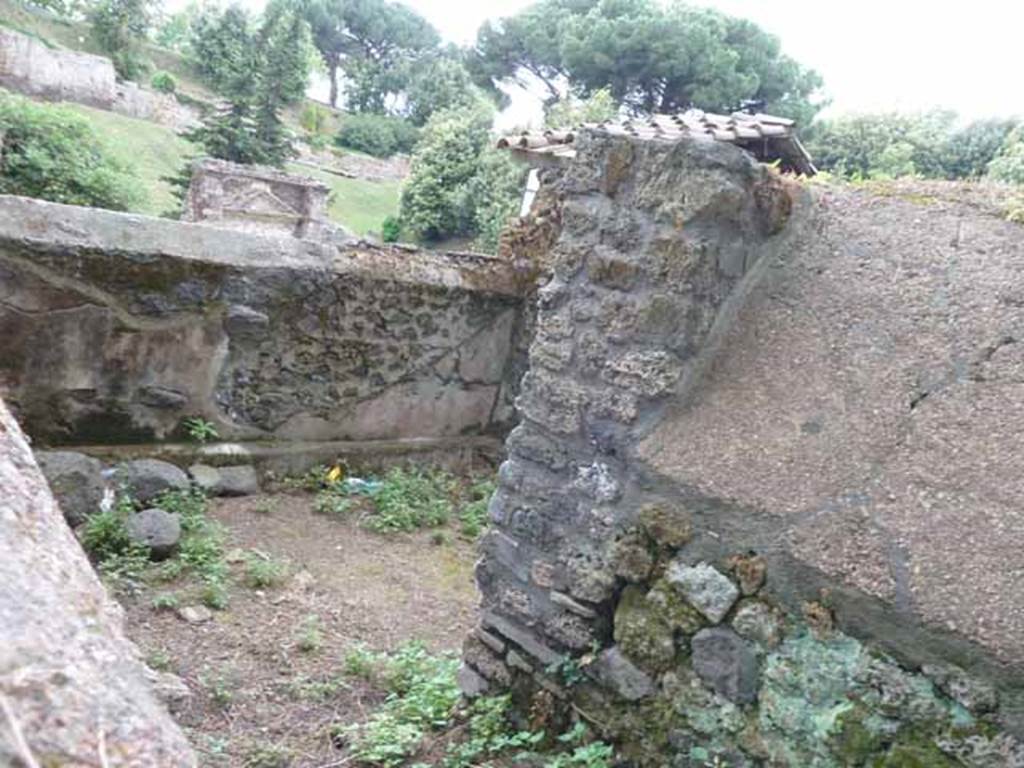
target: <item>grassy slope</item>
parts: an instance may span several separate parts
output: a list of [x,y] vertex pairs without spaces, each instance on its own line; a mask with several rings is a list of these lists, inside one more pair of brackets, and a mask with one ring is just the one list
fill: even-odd
[[[75,104],[66,104],[69,108],[88,118],[115,157],[135,171],[147,192],[148,199],[137,212],[158,215],[173,209],[176,205],[171,188],[161,177],[172,176],[181,169],[187,158],[195,153],[194,146],[176,135],[171,129],[157,124]],[[291,172],[314,177],[330,186],[333,192],[328,212],[329,218],[361,235],[380,231],[380,224],[386,216],[397,213],[400,183],[345,178],[303,166],[293,165],[288,168]]]
[[187,158],[195,154],[195,146],[178,136],[169,128],[150,122],[76,104],[65,105],[84,116],[92,123],[101,139],[107,146],[112,155],[134,171],[141,180],[148,198],[137,212],[158,215],[176,208],[177,204],[172,194],[172,187],[161,178],[175,175],[183,166]]
[[352,230],[357,234],[380,233],[381,223],[385,217],[397,214],[401,183],[396,181],[376,181],[345,178],[329,173],[315,170],[306,166],[290,165],[288,171],[312,177],[328,185],[333,190],[328,212],[329,218]]

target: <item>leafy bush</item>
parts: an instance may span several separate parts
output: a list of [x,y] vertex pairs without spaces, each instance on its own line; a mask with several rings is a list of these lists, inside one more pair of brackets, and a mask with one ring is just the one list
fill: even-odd
[[387,243],[397,242],[401,234],[401,223],[399,218],[394,216],[388,216],[383,221],[381,225],[381,232],[382,240]]
[[381,487],[373,495],[376,513],[367,519],[366,526],[378,532],[410,531],[424,527],[437,527],[448,521],[451,513],[451,479],[442,473],[428,473],[412,469],[393,468],[383,477]]
[[88,120],[72,110],[62,107],[35,103],[0,90],[0,135],[2,139],[2,158],[0,162],[0,193],[27,196],[55,202],[119,210],[128,210],[138,206],[144,195],[141,185],[128,168],[122,165],[108,153]]
[[1024,184],[1024,127],[1019,127],[1009,134],[999,152],[988,166],[988,176],[997,180],[1020,184]]
[[443,110],[434,114],[426,125],[412,158],[410,178],[403,189],[400,214],[402,221],[416,237],[427,241],[473,233],[476,202],[468,186],[480,171],[480,156],[490,143],[491,112],[481,106],[469,109]]
[[373,114],[354,114],[345,117],[337,137],[336,142],[339,146],[379,157],[389,157],[398,153],[409,153],[417,142],[419,131],[411,124],[402,118]]
[[156,90],[163,93],[174,93],[177,89],[177,81],[171,73],[162,70],[155,73],[151,79],[151,86]]
[[[449,656],[432,656],[416,643],[403,646],[391,655],[360,651],[360,669],[374,671],[387,690],[386,700],[364,724],[337,728],[351,738],[352,755],[361,763],[392,768],[403,765],[420,750],[431,732],[447,729],[459,736],[451,740],[439,764],[443,768],[472,768],[491,764],[492,759],[510,755],[518,766],[520,757],[541,758],[534,750],[545,738],[544,732],[517,731],[510,719],[511,697],[480,697],[466,707],[459,710],[460,697],[456,679],[458,660]],[[611,768],[613,749],[601,741],[592,741],[586,726],[578,725],[557,739],[556,754],[543,756],[545,768]],[[530,760],[524,764],[539,765],[539,760]]]

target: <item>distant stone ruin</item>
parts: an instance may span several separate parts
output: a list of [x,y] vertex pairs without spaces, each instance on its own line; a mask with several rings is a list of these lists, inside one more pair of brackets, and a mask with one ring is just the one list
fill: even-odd
[[221,160],[207,158],[194,162],[182,221],[209,223],[222,228],[229,228],[254,233],[284,234],[300,238],[318,239],[333,229],[325,214],[329,187],[314,179],[261,166],[241,165]]
[[535,334],[517,406],[521,421],[511,434],[477,574],[483,600],[480,626],[465,646],[461,681],[467,694],[510,691],[534,724],[573,715],[621,744],[623,758],[642,766],[1024,766],[1024,723],[1024,529],[1017,523],[1024,504],[1024,456],[1011,447],[1023,429],[1020,297],[1024,294],[1020,227],[936,199],[926,206],[844,190],[812,195],[728,144],[707,140],[664,141],[587,131],[574,144],[576,155],[545,193],[544,226],[560,228],[533,240],[519,233],[505,245],[554,243],[530,259],[551,266],[539,295]]
[[132,82],[118,81],[113,64],[109,58],[75,51],[52,48],[40,40],[0,26],[0,86],[37,99],[74,102],[165,125],[180,131],[199,123],[199,114],[196,109],[179,102],[173,95],[155,92]]

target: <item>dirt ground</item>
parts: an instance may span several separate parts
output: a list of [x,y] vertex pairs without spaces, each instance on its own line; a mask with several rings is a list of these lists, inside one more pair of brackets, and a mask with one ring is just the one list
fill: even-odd
[[[434,652],[456,651],[472,623],[478,597],[472,579],[474,544],[459,537],[456,527],[405,534],[375,534],[360,528],[357,518],[342,519],[313,513],[313,494],[290,493],[211,501],[209,515],[226,527],[229,569],[229,606],[196,624],[182,619],[183,608],[200,605],[193,584],[149,585],[133,596],[121,598],[126,610],[126,629],[152,666],[181,677],[191,694],[170,706],[200,754],[200,765],[257,768],[339,766],[346,764],[343,737],[336,736],[336,726],[362,721],[382,695],[344,670],[346,655],[362,645],[383,652],[415,639]],[[287,577],[276,587],[255,590],[245,583],[243,554],[255,551],[287,564]],[[154,597],[176,593],[177,606],[154,607]],[[311,650],[308,627],[315,626],[320,642]]]

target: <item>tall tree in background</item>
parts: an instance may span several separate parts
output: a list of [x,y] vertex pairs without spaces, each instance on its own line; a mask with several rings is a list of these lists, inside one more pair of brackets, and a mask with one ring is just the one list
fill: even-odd
[[291,142],[280,116],[281,110],[301,99],[308,84],[311,58],[314,54],[308,25],[287,0],[279,0],[268,5],[259,29],[254,32],[251,19],[240,6],[232,6],[223,11],[208,10],[197,25],[193,43],[197,56],[215,57],[206,62],[204,72],[226,101],[205,118],[202,125],[186,134],[187,138],[199,144],[209,156],[245,164],[259,163],[281,166],[291,153]]
[[407,62],[437,48],[440,41],[438,33],[425,19],[410,8],[392,0],[301,0],[302,13],[312,28],[313,41],[326,66],[331,82],[330,102],[334,106],[338,105],[341,76],[349,82],[348,107],[356,111],[384,112],[388,96],[403,90],[407,72],[404,68]]
[[100,0],[87,12],[92,34],[100,48],[110,56],[119,75],[126,79],[137,79],[148,67],[142,56],[141,47],[155,19],[155,0]]
[[559,98],[567,87],[583,97],[607,87],[615,101],[635,113],[680,111],[693,107],[718,111],[738,108],[744,100],[764,100],[766,110],[808,122],[818,108],[812,97],[821,84],[821,77],[782,54],[778,40],[749,21],[736,19],[710,9],[692,7],[677,1],[660,3],[655,0],[541,0],[515,16],[481,27],[471,59],[471,69],[480,84],[494,88],[501,82],[515,81],[525,84],[534,78],[544,86],[550,103]]

